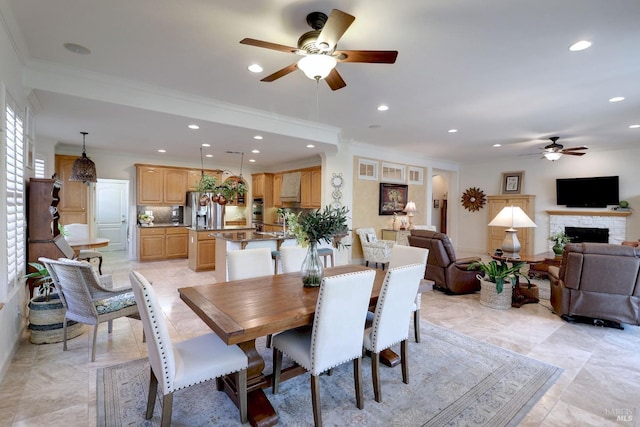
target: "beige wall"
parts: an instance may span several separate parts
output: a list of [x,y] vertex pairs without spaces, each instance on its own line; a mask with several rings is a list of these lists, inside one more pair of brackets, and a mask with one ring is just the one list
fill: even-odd
[[[378,181],[358,179],[358,160],[365,157],[354,156],[353,161],[353,202],[352,217],[353,241],[351,259],[355,260],[362,259],[362,249],[355,230],[362,227],[373,227],[379,239],[381,237],[381,229],[392,229],[392,215],[379,215],[379,193],[380,183],[385,181],[381,180],[381,166],[382,160],[373,158],[365,158],[378,162]],[[413,224],[426,224],[427,211],[428,205],[426,201],[427,175],[427,168],[423,167],[423,185],[410,184],[408,188],[408,199],[415,202],[418,212],[414,215]],[[399,219],[395,226],[400,227]],[[405,164],[405,167],[414,166]]]

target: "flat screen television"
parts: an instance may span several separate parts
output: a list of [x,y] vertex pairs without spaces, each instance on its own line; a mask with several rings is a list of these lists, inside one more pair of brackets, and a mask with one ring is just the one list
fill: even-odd
[[604,177],[570,178],[556,179],[556,186],[557,204],[569,207],[590,207],[595,208],[610,205],[617,205],[619,201],[619,176],[606,176]]

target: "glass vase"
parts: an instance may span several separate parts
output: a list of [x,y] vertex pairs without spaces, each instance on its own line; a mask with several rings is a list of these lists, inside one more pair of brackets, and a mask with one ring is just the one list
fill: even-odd
[[307,253],[303,261],[301,269],[301,274],[304,287],[316,287],[320,286],[323,277],[324,269],[318,254],[317,246],[317,242],[310,242],[308,248]]

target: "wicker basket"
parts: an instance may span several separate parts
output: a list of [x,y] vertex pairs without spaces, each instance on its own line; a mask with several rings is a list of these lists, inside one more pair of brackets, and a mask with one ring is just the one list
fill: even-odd
[[491,308],[505,310],[511,308],[512,298],[512,287],[511,283],[504,283],[502,292],[498,294],[496,290],[496,284],[483,279],[481,280],[480,303],[483,305]]
[[[30,342],[34,344],[45,344],[63,342],[63,323],[65,310],[57,294],[52,294],[47,302],[43,296],[37,296],[33,298],[29,304],[30,311],[29,318]],[[84,332],[84,328],[82,324],[68,320],[67,323],[67,339],[75,338]]]

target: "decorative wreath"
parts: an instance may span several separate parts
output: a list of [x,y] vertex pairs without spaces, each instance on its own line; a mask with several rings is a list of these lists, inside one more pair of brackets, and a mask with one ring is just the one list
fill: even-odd
[[486,201],[486,197],[483,191],[475,187],[471,187],[466,190],[463,194],[461,200],[463,207],[467,209],[472,212],[474,211],[478,211],[482,208]]

